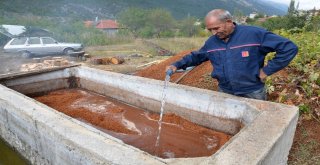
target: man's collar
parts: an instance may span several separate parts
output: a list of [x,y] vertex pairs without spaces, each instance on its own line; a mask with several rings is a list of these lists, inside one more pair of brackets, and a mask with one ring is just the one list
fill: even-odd
[[229,38],[233,36],[237,30],[237,26],[239,26],[234,22],[233,21],[234,27],[233,31],[229,36]]

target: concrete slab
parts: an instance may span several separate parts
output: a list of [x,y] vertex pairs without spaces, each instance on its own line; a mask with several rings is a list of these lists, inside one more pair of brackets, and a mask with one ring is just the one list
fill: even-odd
[[281,104],[242,98],[216,92],[170,83],[167,93],[165,111],[177,114],[191,121],[204,126],[226,132],[235,136],[212,156],[196,158],[182,158],[164,159],[158,158],[126,144],[90,126],[56,111],[36,101],[21,94],[39,93],[57,89],[78,86],[151,111],[160,111],[160,101],[164,82],[155,80],[103,71],[85,67],[74,67],[55,71],[0,81],[0,108],[0,135],[24,156],[34,164],[227,164],[286,164],[289,151],[291,147],[298,117],[298,108]]

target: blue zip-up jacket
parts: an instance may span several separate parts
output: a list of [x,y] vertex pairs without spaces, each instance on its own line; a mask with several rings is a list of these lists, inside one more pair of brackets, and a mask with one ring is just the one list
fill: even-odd
[[[294,58],[298,51],[298,47],[293,42],[289,40],[258,27],[238,25],[235,24],[235,29],[230,35],[228,42],[224,42],[216,36],[212,36],[206,41],[204,45],[199,51],[193,52],[182,59],[172,64],[179,69],[185,69],[186,67],[199,65],[209,59],[214,69],[211,76],[219,81],[219,86],[222,90],[236,95],[243,94],[247,94],[260,89],[264,87],[264,83],[259,78],[260,69],[262,68],[264,72],[268,76],[280,70],[289,64],[292,59]],[[264,64],[265,56],[270,52],[276,52],[275,58],[271,59],[265,67]]]

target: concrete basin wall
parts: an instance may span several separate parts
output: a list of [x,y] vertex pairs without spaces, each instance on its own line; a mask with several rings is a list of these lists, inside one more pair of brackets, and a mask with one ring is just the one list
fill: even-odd
[[26,95],[31,94],[40,93],[42,92],[55,90],[57,89],[68,88],[70,83],[67,81],[70,81],[71,73],[68,68],[63,70],[61,70],[49,72],[27,76],[23,76],[12,79],[5,80],[1,81],[0,79],[0,83],[8,87]]
[[109,72],[83,67],[75,67],[62,70],[6,80],[1,82],[4,86],[0,85],[0,118],[1,136],[34,164],[286,164],[288,154],[292,143],[298,116],[298,109],[295,107],[255,100],[241,98],[215,92],[170,83],[167,89],[165,111],[177,114],[201,125],[236,135],[215,154],[209,157],[193,158],[163,159],[152,156],[136,148],[129,146],[118,140],[92,127],[58,112],[19,93],[28,94],[39,93],[64,88],[78,86],[122,101],[144,109],[159,112],[160,108],[160,101],[164,83],[160,81]]

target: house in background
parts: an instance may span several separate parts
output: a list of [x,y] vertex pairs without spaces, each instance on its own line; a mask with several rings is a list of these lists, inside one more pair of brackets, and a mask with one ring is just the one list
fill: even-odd
[[249,18],[254,19],[256,15],[257,17],[258,13],[254,12],[249,14]]
[[238,24],[243,24],[244,25],[248,23],[246,22],[248,18],[247,16],[242,16],[240,17],[234,17],[234,21]]
[[116,34],[120,28],[119,27],[118,23],[114,20],[106,19],[108,20],[98,20],[97,17],[95,21],[85,21],[84,24],[86,27],[94,27],[100,30],[101,30],[107,34],[112,36]]

